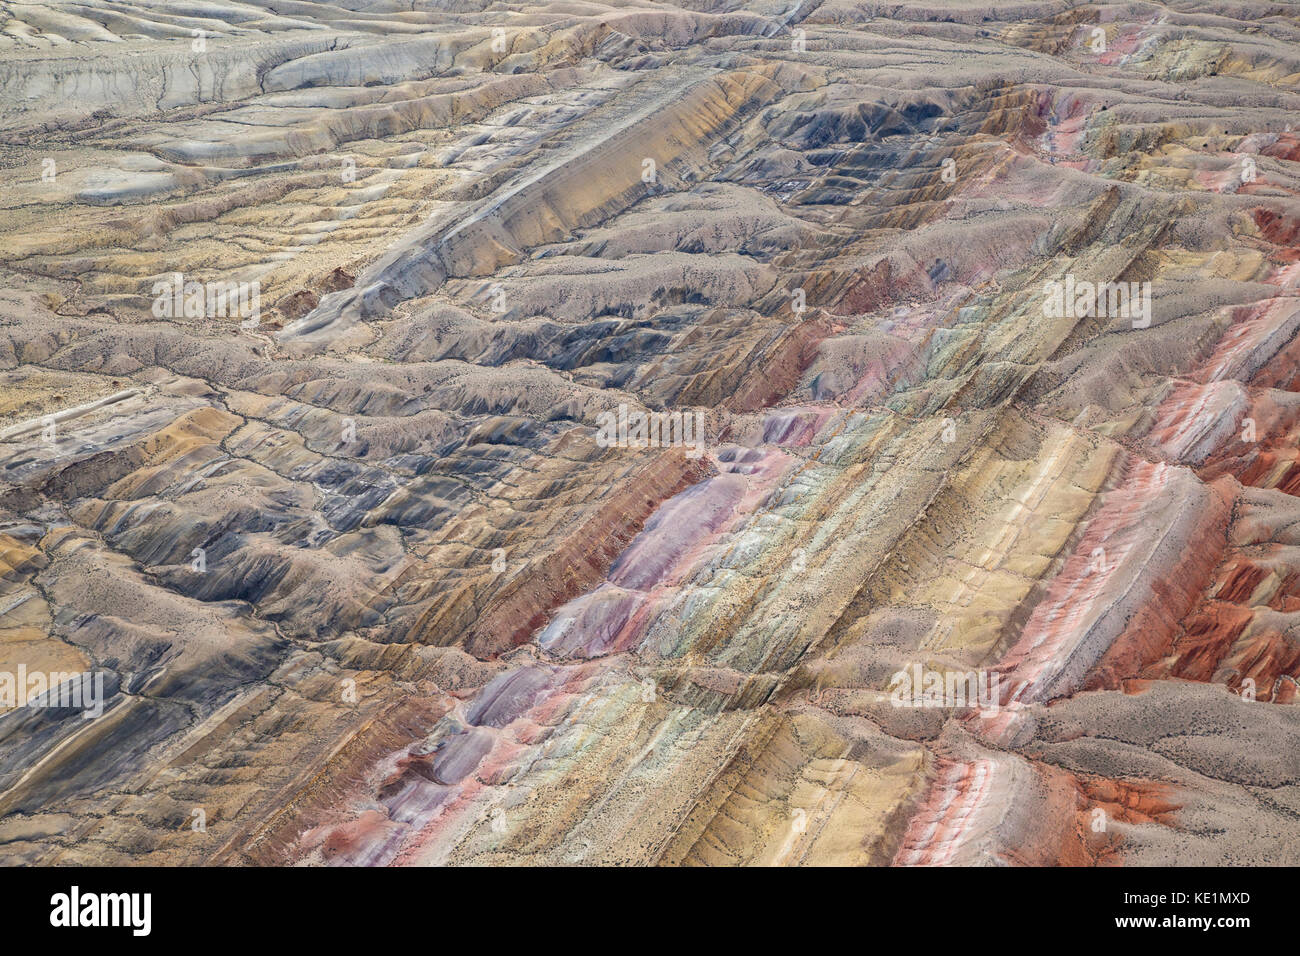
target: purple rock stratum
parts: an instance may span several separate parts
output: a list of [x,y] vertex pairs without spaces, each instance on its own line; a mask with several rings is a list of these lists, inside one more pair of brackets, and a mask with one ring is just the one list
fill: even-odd
[[71,0],[0,5],[0,863],[56,865],[1151,865],[1300,864],[1300,5],[1274,2],[703,0],[604,2]]

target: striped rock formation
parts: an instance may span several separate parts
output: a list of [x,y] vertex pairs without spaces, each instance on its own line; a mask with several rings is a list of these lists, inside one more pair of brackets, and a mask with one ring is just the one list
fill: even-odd
[[[1300,862],[1300,68],[1300,8],[1261,0],[1064,3],[812,0],[307,4],[85,0],[4,6],[0,27],[0,674],[102,674],[102,713],[10,702],[0,714],[0,862],[48,864],[1113,865]],[[655,447],[636,440],[643,422],[663,424]],[[632,425],[602,438],[602,415]]]

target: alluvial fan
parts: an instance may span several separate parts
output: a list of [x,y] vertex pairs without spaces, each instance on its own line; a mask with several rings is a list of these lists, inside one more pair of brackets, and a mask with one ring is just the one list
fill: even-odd
[[631,0],[627,2],[62,0],[0,7],[0,864],[1102,865],[1300,863],[1300,5],[1261,0],[1065,3],[1042,0]]

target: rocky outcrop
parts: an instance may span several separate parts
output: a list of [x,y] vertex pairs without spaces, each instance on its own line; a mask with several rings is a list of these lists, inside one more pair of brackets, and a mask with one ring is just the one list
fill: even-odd
[[[184,10],[89,1],[72,5],[10,4],[1,44],[0,343],[0,861],[39,864],[1151,865],[1295,862],[1300,590],[1300,337],[1298,17],[1274,4],[1243,0],[1231,10],[928,3],[454,4],[208,4]],[[103,676],[97,715],[56,696],[81,672]],[[5,677],[42,674],[33,700],[6,702]]]

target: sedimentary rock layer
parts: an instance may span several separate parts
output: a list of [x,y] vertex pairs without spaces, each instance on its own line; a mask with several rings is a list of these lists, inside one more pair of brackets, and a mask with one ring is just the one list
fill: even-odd
[[269,3],[80,2],[0,5],[0,674],[102,675],[101,710],[0,697],[0,862],[48,864],[1113,865],[1300,862],[1300,622],[1300,186],[1300,8],[1290,4],[980,2]]

